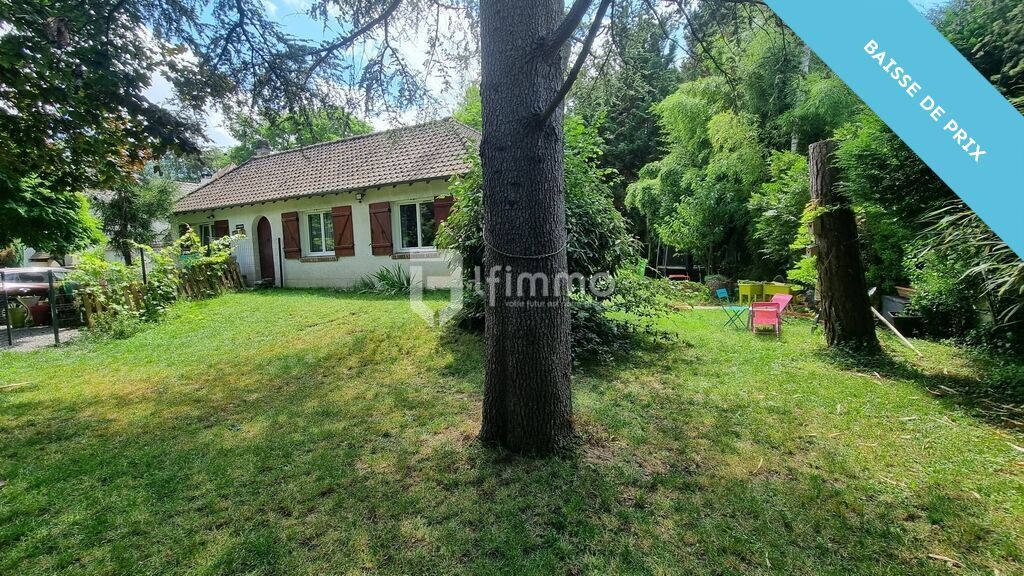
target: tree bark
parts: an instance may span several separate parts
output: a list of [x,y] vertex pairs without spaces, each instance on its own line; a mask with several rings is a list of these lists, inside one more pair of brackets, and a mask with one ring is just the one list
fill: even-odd
[[812,208],[818,214],[811,223],[817,254],[819,308],[828,346],[848,348],[860,351],[873,352],[880,350],[868,297],[865,276],[859,249],[856,220],[848,199],[837,187],[836,171],[832,161],[835,144],[832,140],[811,144],[809,151],[809,164]]
[[[555,98],[563,82],[567,56],[565,46],[559,54],[545,55],[544,46],[562,19],[564,3],[559,0],[481,0],[481,21],[483,137],[480,148],[483,172],[485,254],[486,344],[486,367],[481,439],[520,453],[547,454],[564,448],[572,442],[570,323],[567,294],[562,280],[567,274],[562,106],[541,123],[543,113]],[[547,278],[547,291],[533,290],[519,280],[523,274]]]
[[118,240],[117,243],[117,247],[121,254],[124,261],[125,265],[131,266],[133,262],[133,249],[131,244],[126,240]]

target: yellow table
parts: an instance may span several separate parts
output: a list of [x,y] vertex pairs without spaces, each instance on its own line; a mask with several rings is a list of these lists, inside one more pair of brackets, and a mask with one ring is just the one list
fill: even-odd
[[768,283],[763,285],[763,295],[766,300],[769,300],[773,296],[777,294],[784,294],[788,295],[791,294],[791,289],[789,284],[772,282],[774,283]]
[[737,300],[738,304],[743,305],[745,301],[748,305],[752,302],[759,301],[763,293],[763,285],[759,283],[738,283]]

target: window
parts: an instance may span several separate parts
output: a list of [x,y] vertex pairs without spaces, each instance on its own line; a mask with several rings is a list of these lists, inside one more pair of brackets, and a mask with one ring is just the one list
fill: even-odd
[[333,220],[331,212],[320,212],[316,213],[310,213],[306,215],[308,250],[308,254],[312,255],[323,254],[333,254],[334,250],[333,225]]
[[435,224],[433,200],[418,203],[400,204],[399,209],[401,249],[433,248],[436,229]]
[[199,225],[198,230],[202,246],[206,246],[210,245],[212,241],[216,239],[214,232],[214,225],[211,223],[204,223]]

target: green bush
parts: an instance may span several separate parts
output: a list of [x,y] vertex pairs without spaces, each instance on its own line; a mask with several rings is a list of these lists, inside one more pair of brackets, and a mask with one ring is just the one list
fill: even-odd
[[359,278],[354,287],[355,292],[372,293],[386,295],[408,295],[413,285],[410,275],[400,266],[396,264],[390,268],[382,268],[375,273]]
[[[578,363],[602,362],[627,353],[640,344],[672,339],[672,334],[657,327],[657,321],[673,311],[670,304],[678,295],[668,281],[646,278],[635,271],[623,270],[614,276],[615,290],[611,297],[600,299],[578,293],[569,298],[573,360]],[[484,326],[485,306],[483,294],[467,283],[463,299],[463,306],[453,320],[461,328],[472,331],[482,331]]]
[[17,242],[5,247],[0,247],[0,268],[7,267],[12,267],[19,266],[21,263],[23,253],[22,248]]
[[[233,245],[243,237],[237,235],[223,237],[198,250],[200,239],[194,232],[190,231],[159,252],[146,245],[133,244],[133,248],[145,250],[147,265],[147,282],[143,288],[141,263],[137,262],[131,266],[106,260],[101,247],[80,254],[79,263],[67,279],[77,285],[76,293],[89,294],[103,306],[104,313],[96,315],[94,332],[117,338],[125,338],[138,331],[142,323],[157,321],[177,298],[182,275],[195,279],[219,279],[230,263]],[[138,307],[132,300],[132,293],[142,295],[142,306]],[[195,257],[183,259],[182,254],[190,254]],[[219,286],[219,282],[213,281],[210,286]]]
[[916,314],[922,317],[926,332],[933,337],[944,338],[962,338],[968,335],[976,325],[977,312],[974,305],[978,294],[977,286],[963,277],[964,273],[954,260],[943,259],[933,252],[908,258],[907,263],[907,273],[916,292],[912,295],[907,313]]
[[144,321],[140,314],[130,311],[126,312],[109,312],[98,314],[94,317],[95,325],[91,332],[97,336],[120,340],[128,338],[140,332],[144,327]]
[[716,274],[713,274],[705,276],[704,281],[711,297],[715,297],[715,292],[719,289],[724,288],[728,289],[729,283],[729,279],[725,276]]

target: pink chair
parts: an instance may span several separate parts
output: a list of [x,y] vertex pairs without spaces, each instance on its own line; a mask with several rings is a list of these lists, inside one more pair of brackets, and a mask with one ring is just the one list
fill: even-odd
[[757,327],[770,325],[774,327],[777,338],[781,337],[782,324],[781,317],[781,312],[782,308],[778,302],[751,302],[750,319],[750,326],[753,332],[757,333]]
[[784,313],[792,300],[793,296],[789,294],[777,294],[771,297],[770,302],[779,304],[780,315]]

